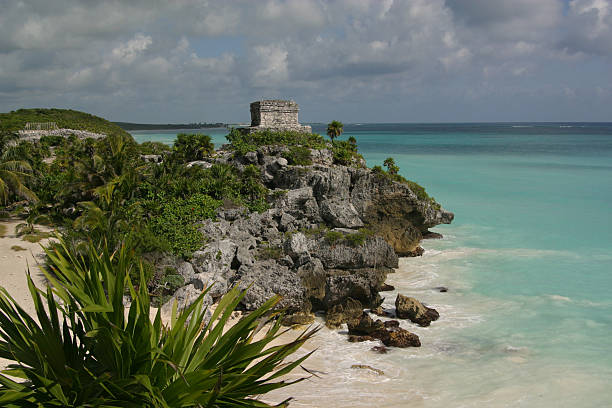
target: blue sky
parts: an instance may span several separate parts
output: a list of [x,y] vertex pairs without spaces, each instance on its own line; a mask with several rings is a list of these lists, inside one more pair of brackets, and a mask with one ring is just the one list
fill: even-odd
[[66,107],[90,112],[113,120],[146,122],[249,121],[249,102],[269,98],[293,99],[300,104],[301,121],[388,122],[534,121],[612,121],[612,0],[227,0],[124,1],[62,0],[0,0],[0,112],[25,107]]

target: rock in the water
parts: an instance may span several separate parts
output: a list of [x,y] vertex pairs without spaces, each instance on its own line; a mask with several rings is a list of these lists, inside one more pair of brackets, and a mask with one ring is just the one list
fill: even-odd
[[395,302],[396,310],[396,314],[398,318],[407,319],[424,327],[429,326],[431,322],[436,320],[439,318],[439,314],[435,309],[427,307],[417,300],[413,298],[398,294]]
[[422,247],[418,246],[414,249],[414,250],[406,252],[404,255],[408,257],[415,257],[422,256],[425,251]]
[[388,351],[387,347],[383,346],[375,346],[371,348],[371,351],[375,352],[379,354],[386,354]]
[[425,231],[422,235],[424,240],[425,239],[442,239],[443,237],[443,235],[439,233],[430,231]]
[[377,337],[376,332],[382,330],[384,331],[385,327],[384,323],[380,320],[373,321],[373,319],[366,312],[362,312],[362,314],[359,320],[349,322],[348,324],[349,334],[354,335],[366,335],[370,336]]
[[394,314],[388,311],[387,311],[380,306],[377,307],[372,309],[371,308],[370,313],[382,317],[392,317],[395,315]]
[[342,323],[353,324],[357,324],[363,313],[363,305],[358,301],[349,297],[344,304],[338,304],[328,309],[326,316],[326,326],[330,328],[338,328]]
[[378,290],[381,292],[387,291],[391,291],[395,290],[395,287],[386,283],[383,283],[379,288]]
[[443,286],[438,286],[440,287],[435,287],[434,290],[436,290],[442,293],[448,292],[448,288]]
[[299,312],[294,314],[284,316],[282,320],[281,324],[285,326],[304,325],[308,325],[313,323],[315,319],[315,315],[311,313]]
[[420,347],[421,345],[419,337],[415,334],[408,331],[402,328],[397,328],[392,331],[387,331],[385,336],[381,339],[385,346],[389,346],[402,348],[409,347]]
[[384,375],[384,371],[372,367],[368,365],[357,364],[353,364],[351,367],[351,368],[360,369],[366,369],[374,372],[379,375]]

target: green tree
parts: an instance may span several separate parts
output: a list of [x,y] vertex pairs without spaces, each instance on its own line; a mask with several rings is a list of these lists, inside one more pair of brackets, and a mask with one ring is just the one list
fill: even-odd
[[388,173],[391,175],[397,175],[399,171],[399,167],[396,165],[394,159],[391,157],[389,157],[384,161],[383,165],[387,168]]
[[343,132],[343,124],[340,122],[335,120],[328,124],[327,130],[327,134],[330,138],[333,144],[335,138],[340,136]]

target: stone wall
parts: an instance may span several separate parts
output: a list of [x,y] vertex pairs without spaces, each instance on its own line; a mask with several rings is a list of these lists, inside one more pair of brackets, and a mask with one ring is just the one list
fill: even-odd
[[263,100],[254,102],[250,104],[251,120],[251,126],[245,130],[252,132],[265,129],[278,130],[290,130],[311,133],[311,126],[301,126],[298,120],[299,105],[293,101],[281,100]]

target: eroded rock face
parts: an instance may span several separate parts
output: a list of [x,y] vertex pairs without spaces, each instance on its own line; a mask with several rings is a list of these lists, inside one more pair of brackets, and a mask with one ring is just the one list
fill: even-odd
[[[381,303],[379,291],[391,288],[385,284],[386,275],[398,266],[398,257],[418,253],[420,240],[431,226],[452,221],[453,215],[443,210],[434,201],[421,199],[405,184],[394,182],[367,169],[335,165],[330,151],[326,149],[311,151],[313,164],[309,166],[290,166],[282,156],[289,149],[285,146],[265,146],[242,157],[221,149],[211,161],[229,164],[241,169],[248,165],[260,167],[263,182],[274,194],[270,194],[270,209],[261,213],[253,213],[243,208],[228,206],[218,211],[216,220],[206,220],[198,227],[208,242],[195,252],[192,261],[178,265],[177,271],[195,291],[214,285],[209,295],[216,300],[234,285],[250,288],[242,302],[242,307],[247,310],[255,309],[276,293],[284,297],[278,306],[289,311],[286,322],[308,321],[313,311],[326,311],[329,326],[336,327],[341,324],[360,321],[363,308],[376,309]],[[394,344],[415,343],[414,339],[397,327],[387,327],[382,326],[377,338]],[[433,312],[423,306],[413,317],[424,324],[427,319],[434,320]],[[362,238],[354,239],[359,230]]]
[[431,323],[439,318],[439,314],[435,309],[427,307],[417,300],[413,298],[398,294],[395,302],[397,318],[408,319],[417,324],[424,327],[429,326]]

